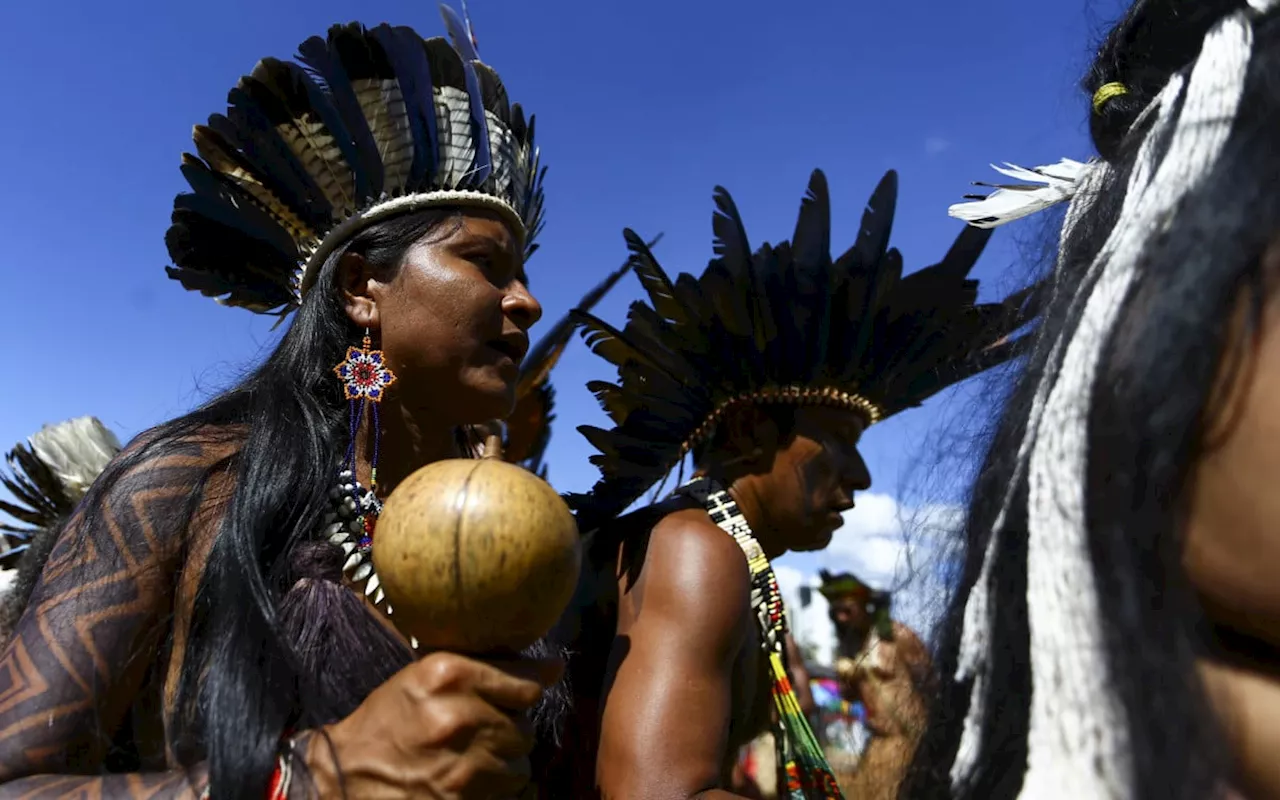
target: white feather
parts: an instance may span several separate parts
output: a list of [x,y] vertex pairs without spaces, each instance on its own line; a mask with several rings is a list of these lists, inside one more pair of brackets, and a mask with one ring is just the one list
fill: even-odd
[[1063,159],[1057,164],[1026,168],[1008,164],[1003,167],[992,165],[993,169],[1006,176],[1024,182],[1018,185],[977,184],[994,188],[994,192],[980,200],[951,205],[948,210],[949,215],[980,228],[993,228],[1030,215],[1071,199],[1075,194],[1082,179],[1092,165],[1068,159]]
[[110,461],[122,448],[116,436],[95,417],[85,416],[46,426],[28,439],[34,453],[57,477],[68,500],[74,503],[79,501]]
[[435,87],[438,140],[440,149],[438,175],[439,189],[456,189],[472,169],[475,156],[475,143],[472,136],[470,98],[466,92],[450,86]]
[[514,137],[496,115],[486,110],[486,116],[490,138],[490,145],[492,157],[492,170],[490,180],[491,191],[499,197],[508,199],[514,207],[519,208],[523,198],[515,196],[511,191],[513,182],[513,169],[516,165]]

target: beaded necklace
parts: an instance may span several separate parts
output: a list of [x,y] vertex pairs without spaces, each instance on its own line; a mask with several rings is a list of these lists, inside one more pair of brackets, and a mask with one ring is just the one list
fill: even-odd
[[751,574],[751,601],[761,638],[761,644],[769,663],[772,699],[777,713],[772,727],[780,770],[785,776],[786,797],[790,800],[844,800],[825,756],[800,706],[787,674],[784,658],[785,637],[788,630],[784,605],[772,566],[736,503],[727,491],[708,480],[710,490],[704,506],[715,524],[734,538],[746,556]]
[[[356,590],[369,599],[377,608],[388,616],[392,616],[393,610],[382,588],[372,560],[372,543],[378,517],[381,513],[383,505],[374,492],[360,484],[350,469],[341,469],[336,485],[330,490],[329,497],[334,506],[322,516],[323,538],[342,549],[346,559],[343,566],[343,574]],[[410,646],[416,651],[420,645],[415,637],[409,637]]]

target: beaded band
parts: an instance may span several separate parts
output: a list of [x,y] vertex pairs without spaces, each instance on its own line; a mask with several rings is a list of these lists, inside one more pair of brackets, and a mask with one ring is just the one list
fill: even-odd
[[681,458],[706,440],[730,409],[745,404],[821,405],[842,408],[862,413],[871,425],[883,417],[883,409],[862,396],[832,387],[807,387],[791,385],[777,387],[769,387],[753,392],[745,392],[720,403],[681,445],[680,454]]
[[268,800],[287,800],[292,778],[292,758],[281,754],[278,758],[276,769],[269,784],[268,795]]

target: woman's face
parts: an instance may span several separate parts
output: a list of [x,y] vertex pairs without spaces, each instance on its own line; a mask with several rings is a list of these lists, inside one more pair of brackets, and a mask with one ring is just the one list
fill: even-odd
[[1192,580],[1219,622],[1280,647],[1280,294],[1268,301],[1256,338],[1245,354],[1229,354],[1225,362],[1239,365],[1230,384],[1214,395],[1205,435],[1206,447],[1193,476],[1186,558]]
[[1223,361],[1238,365],[1229,384],[1225,379],[1211,402],[1206,434],[1206,451],[1196,466],[1192,481],[1185,559],[1189,575],[1219,633],[1220,655],[1201,664],[1202,672],[1236,754],[1241,789],[1256,797],[1280,796],[1280,766],[1274,756],[1280,753],[1280,293],[1273,292],[1266,304],[1256,337]]
[[522,360],[529,347],[528,329],[541,318],[542,309],[527,289],[521,249],[506,224],[486,212],[464,212],[457,224],[448,222],[409,247],[395,276],[385,283],[370,278],[366,289],[374,307],[376,339],[398,381],[388,391],[388,398],[397,400],[408,413],[424,422],[463,425],[507,417],[513,406],[515,385]]

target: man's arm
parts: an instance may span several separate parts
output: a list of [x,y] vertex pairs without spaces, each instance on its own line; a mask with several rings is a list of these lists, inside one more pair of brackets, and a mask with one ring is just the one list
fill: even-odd
[[750,578],[745,557],[735,541],[705,518],[680,513],[662,520],[653,532],[638,579],[620,599],[618,633],[613,646],[606,686],[596,778],[606,800],[633,800],[637,798],[731,798],[735,796],[719,790],[728,755],[734,669],[746,639],[750,617]]

